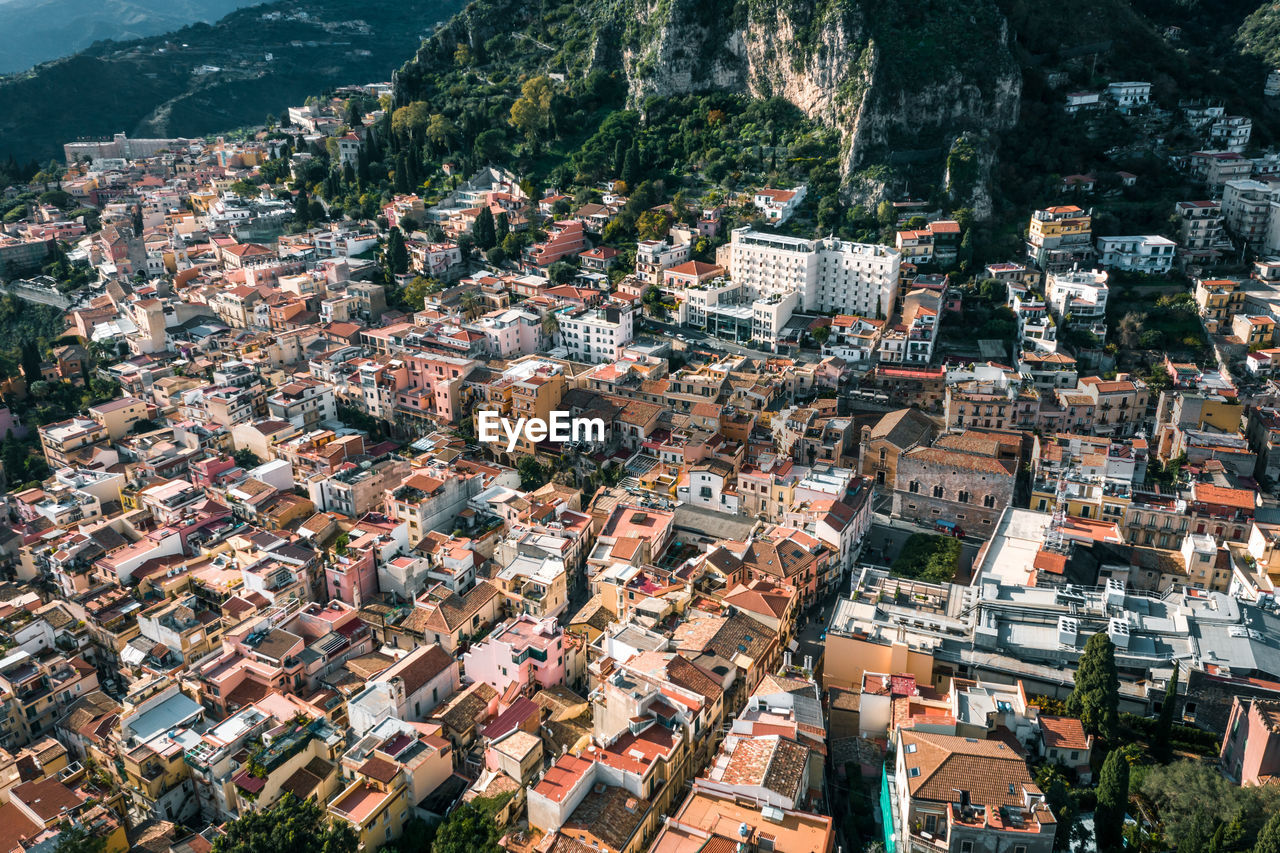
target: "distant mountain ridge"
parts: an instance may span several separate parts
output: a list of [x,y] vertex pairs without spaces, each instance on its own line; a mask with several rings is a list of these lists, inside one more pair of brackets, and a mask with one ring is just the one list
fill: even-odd
[[264,0],[7,0],[0,3],[0,74],[24,71],[37,64],[71,55],[101,40],[122,41],[165,33],[196,22],[214,22],[239,8],[260,3]]
[[462,0],[283,0],[233,11],[214,25],[198,23],[164,35],[129,41],[99,43],[69,57],[45,63],[25,73],[0,78],[0,157],[13,156],[23,161],[61,159],[63,143],[84,137],[104,137],[120,131],[135,137],[207,135],[263,122],[266,117],[339,85],[389,80],[394,69],[417,50],[423,37],[463,6]]

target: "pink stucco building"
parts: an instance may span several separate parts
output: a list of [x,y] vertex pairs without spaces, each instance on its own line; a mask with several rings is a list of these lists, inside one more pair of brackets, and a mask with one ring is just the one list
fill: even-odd
[[504,702],[521,694],[563,683],[565,676],[565,657],[563,633],[555,618],[537,619],[526,614],[498,625],[487,639],[471,648],[463,657],[463,667],[467,679],[474,682],[484,682],[497,690]]
[[1280,773],[1280,702],[1260,699],[1242,699],[1238,696],[1234,698],[1220,753],[1220,766],[1227,777],[1243,786],[1271,784]]

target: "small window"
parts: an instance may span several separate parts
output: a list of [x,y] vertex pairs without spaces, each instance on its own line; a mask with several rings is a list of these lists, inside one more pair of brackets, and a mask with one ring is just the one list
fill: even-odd
[[908,771],[910,777],[914,778],[920,776],[920,768],[916,767],[911,767]]
[[973,849],[973,842],[969,840],[963,840],[960,844],[960,853],[972,853]]
[[908,743],[904,748],[905,753],[909,754],[917,752],[917,744],[913,743]]

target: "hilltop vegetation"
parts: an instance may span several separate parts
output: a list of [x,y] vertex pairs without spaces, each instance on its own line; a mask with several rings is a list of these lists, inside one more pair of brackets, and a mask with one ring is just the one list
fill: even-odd
[[[1275,113],[1260,95],[1267,68],[1256,51],[1240,53],[1243,35],[1275,10],[1248,0],[1158,2],[1154,0],[1096,0],[1068,7],[1010,0],[962,4],[938,1],[909,5],[901,0],[671,0],[651,6],[630,0],[538,1],[480,0],[443,26],[397,74],[396,105],[426,101],[434,112],[439,98],[486,97],[479,124],[464,114],[459,125],[464,149],[484,130],[511,135],[501,122],[524,80],[536,75],[562,76],[568,89],[607,79],[611,92],[646,119],[651,98],[722,92],[785,99],[835,135],[843,201],[873,209],[879,199],[910,194],[947,209],[972,208],[980,220],[993,219],[1012,229],[1030,206],[1054,203],[1062,175],[1098,169],[1128,169],[1144,180],[1120,218],[1148,230],[1167,218],[1166,196],[1184,191],[1184,182],[1168,171],[1166,155],[1142,127],[1113,116],[1087,121],[1064,114],[1063,87],[1100,89],[1110,80],[1151,80],[1158,104],[1173,111],[1185,99],[1206,99],[1253,118],[1257,143],[1275,140]],[[1175,133],[1168,144],[1199,144]]]
[[95,0],[6,0],[0,3],[0,73],[16,72],[85,49],[95,42],[109,39],[118,41],[161,34],[198,21],[213,22],[237,8],[255,4],[258,0]]
[[118,43],[103,42],[79,53],[0,80],[0,156],[42,161],[61,156],[61,145],[76,138],[126,132],[133,136],[196,136],[222,132],[253,123],[336,85],[387,80],[404,56],[411,54],[436,22],[458,10],[462,0],[365,0],[357,5],[344,0],[283,0],[272,4],[237,10],[214,25],[199,23],[166,35]]

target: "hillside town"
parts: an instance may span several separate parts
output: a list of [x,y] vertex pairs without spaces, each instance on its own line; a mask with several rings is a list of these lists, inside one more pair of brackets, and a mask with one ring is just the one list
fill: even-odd
[[[1094,235],[1094,212],[1137,175],[1067,175],[1057,204],[1027,211],[1022,253],[971,267],[972,215],[908,197],[882,204],[883,240],[814,235],[815,189],[800,181],[697,195],[657,193],[619,143],[618,172],[592,186],[537,186],[501,162],[451,162],[381,194],[366,173],[396,121],[387,84],[369,84],[290,108],[276,125],[233,137],[75,140],[25,188],[41,198],[4,217],[0,256],[5,304],[56,318],[47,347],[28,342],[0,385],[5,517],[0,541],[0,853],[252,850],[243,821],[306,807],[352,851],[445,850],[477,820],[501,849],[526,852],[1040,853],[1167,849],[1153,805],[1129,789],[1130,768],[1190,764],[1242,798],[1280,779],[1280,154],[1247,159],[1251,120],[1210,105],[1164,105],[1201,127],[1206,147],[1172,163],[1203,191],[1167,210],[1177,234]],[[1064,95],[1068,112],[1151,116],[1151,83],[1127,81]],[[568,438],[544,427],[563,414],[576,425]]]

